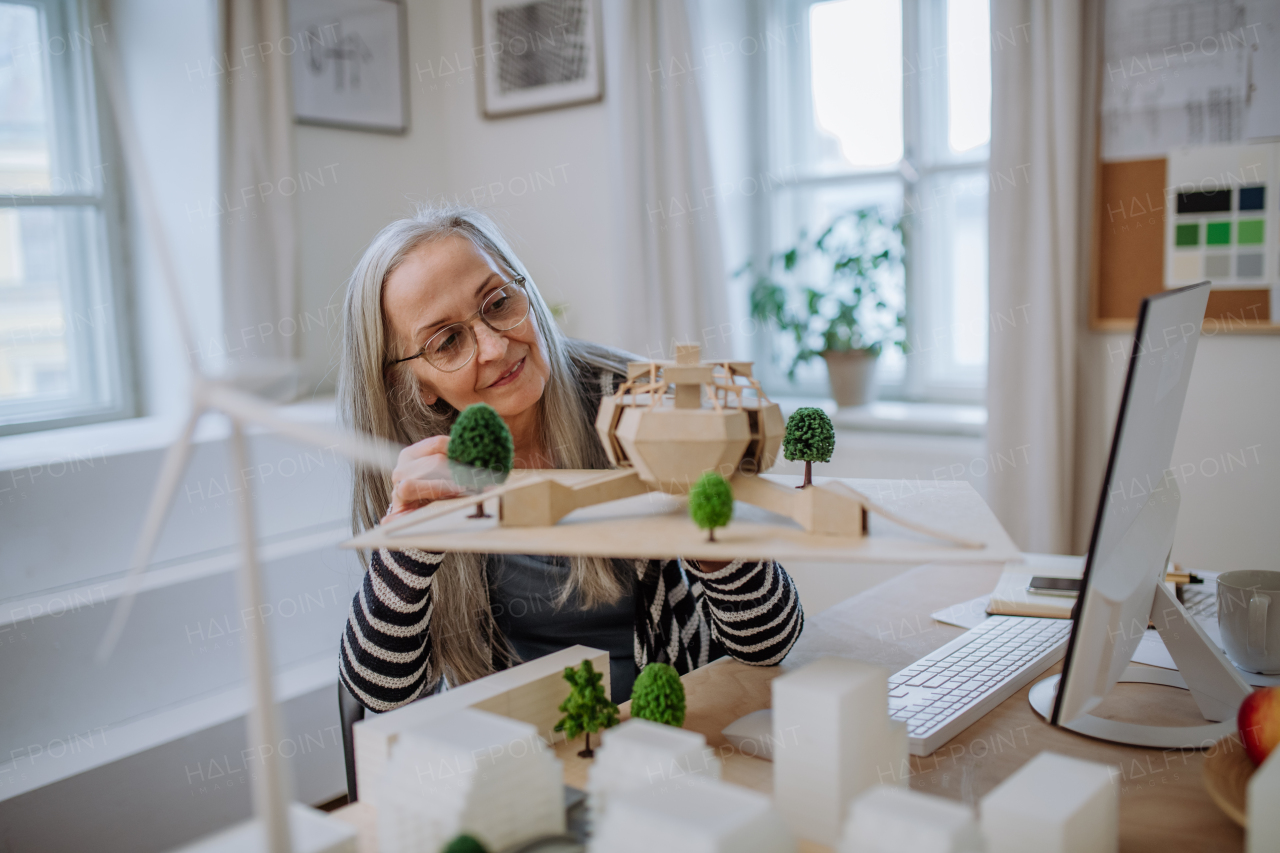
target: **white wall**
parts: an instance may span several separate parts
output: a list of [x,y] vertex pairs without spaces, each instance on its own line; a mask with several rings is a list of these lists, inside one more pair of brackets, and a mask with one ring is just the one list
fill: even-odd
[[[499,120],[481,117],[474,69],[449,77],[439,75],[441,58],[470,55],[473,39],[472,3],[438,3],[436,36],[413,82],[430,93],[435,120],[445,132],[447,170],[441,192],[451,198],[492,211],[549,302],[569,305],[564,327],[571,335],[603,342],[617,339],[622,319],[614,308],[611,274],[616,268],[616,210],[611,189],[619,177],[612,168],[614,143],[607,106],[616,87],[609,58],[617,46],[607,40],[617,29],[606,24],[604,51],[606,64],[605,101]],[[603,3],[606,19],[618,11],[619,3]]]
[[[205,349],[221,335],[221,289],[217,217],[211,214],[211,201],[218,196],[217,171],[218,156],[217,133],[219,88],[226,80],[209,72],[215,51],[216,14],[213,0],[163,3],[152,0],[113,0],[108,4],[109,36],[120,59],[122,76],[151,182],[180,275],[180,285],[199,345]],[[162,288],[157,259],[134,205],[129,206],[127,274],[134,289],[134,336],[142,404],[145,414],[179,418],[185,410],[186,382],[181,344],[174,328],[172,308]],[[108,166],[106,179],[116,181],[124,193],[128,174],[120,161]]]
[[302,364],[300,391],[305,395],[332,392],[338,362],[342,303],[348,278],[367,244],[385,224],[412,213],[414,206],[438,194],[448,165],[443,161],[444,133],[434,117],[431,94],[415,83],[414,66],[435,38],[435,3],[410,2],[408,8],[410,130],[399,135],[297,125],[295,129],[295,161],[299,170],[322,175],[326,183],[297,196],[300,283],[299,352]]
[[[297,161],[301,169],[334,165],[337,182],[299,198],[303,310],[315,317],[326,311],[337,320],[345,281],[367,243],[381,227],[425,202],[460,202],[486,210],[500,223],[549,303],[569,306],[563,325],[570,335],[606,342],[618,340],[626,321],[615,307],[610,276],[615,267],[617,216],[610,188],[617,179],[610,116],[610,80],[605,80],[605,102],[495,120],[482,119],[478,105],[471,2],[408,4],[410,132],[402,137],[300,125],[297,129]],[[302,340],[304,392],[331,390],[339,322],[327,330],[316,326]],[[606,19],[617,11],[617,4],[604,3]],[[606,32],[618,36],[617,27],[606,27]],[[605,42],[606,60],[613,47]]]
[[[122,590],[122,579],[166,445],[51,455],[49,445],[20,461],[15,449],[40,445],[24,435],[0,444],[0,745],[0,849],[160,851],[250,814],[248,782],[255,769],[241,758],[232,773],[223,756],[239,757],[246,744],[244,717],[248,704],[243,663],[246,616],[239,606],[234,573],[239,563],[234,512],[245,497],[229,471],[224,427],[205,423],[118,648],[105,664],[93,657]],[[270,636],[277,694],[286,706],[283,730],[294,771],[296,797],[307,803],[325,802],[346,790],[341,749],[337,747],[336,654],[349,603],[363,573],[353,554],[335,547],[349,535],[349,468],[331,450],[306,449],[273,435],[250,436],[251,489],[258,514],[266,611],[262,616]],[[331,408],[293,414],[332,423]],[[94,792],[91,806],[70,808],[87,790]]]
[[[1269,335],[1239,335],[1222,333],[1200,340],[1171,467],[1178,471],[1182,502],[1172,558],[1185,566],[1207,570],[1280,569],[1280,524],[1276,523],[1278,509],[1277,484],[1280,480],[1280,337]],[[1077,471],[1076,552],[1083,553],[1087,549],[1123,385],[1131,336],[1120,334],[1086,334],[1081,341],[1080,405],[1077,422]]]

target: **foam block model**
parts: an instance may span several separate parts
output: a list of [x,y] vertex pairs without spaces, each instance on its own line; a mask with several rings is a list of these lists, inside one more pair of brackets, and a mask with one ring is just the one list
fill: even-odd
[[[354,827],[315,809],[295,802],[288,806],[288,819],[293,853],[357,853],[357,831]],[[180,853],[267,853],[269,848],[261,820],[254,818],[180,848]]]
[[558,707],[569,694],[570,687],[563,677],[566,666],[576,666],[587,658],[602,675],[606,693],[609,685],[609,656],[607,652],[576,644],[561,651],[515,666],[384,713],[367,717],[354,726],[355,755],[360,801],[376,807],[382,786],[380,781],[400,735],[427,725],[433,720],[466,708],[474,708],[533,725],[541,738],[552,743],[562,738],[553,730],[561,716]]
[[967,853],[983,853],[981,834],[973,810],[955,801],[897,786],[875,786],[858,798],[852,804],[838,853]]
[[762,853],[793,853],[796,848],[794,839],[767,796],[742,787],[708,779],[682,786],[676,789],[648,786],[621,792],[612,797],[606,817],[597,825],[588,853]]
[[1031,849],[1043,853],[1115,853],[1118,849],[1118,795],[1109,766],[1048,752],[1042,752],[985,796],[980,803],[981,825],[989,853],[1021,853]]
[[1247,787],[1246,802],[1249,825],[1246,831],[1246,853],[1269,853],[1280,849],[1280,770],[1280,749],[1274,749],[1260,767],[1252,774]]
[[610,798],[620,792],[637,788],[677,789],[696,778],[720,779],[721,766],[712,749],[708,748],[704,735],[643,719],[633,718],[604,732],[602,745],[588,774],[588,805],[593,825],[599,826],[607,811]]
[[907,774],[902,771],[907,751],[905,726],[888,718],[887,671],[869,664],[838,658],[824,658],[772,681],[774,793],[778,808],[792,830],[801,837],[832,846],[839,840],[852,800],[875,784],[906,784]]
[[439,850],[462,832],[472,836],[494,851],[542,836],[565,832],[565,819],[561,763],[531,725],[473,709],[466,709],[437,719],[400,737],[382,781],[377,812],[379,848],[382,853],[415,853]]

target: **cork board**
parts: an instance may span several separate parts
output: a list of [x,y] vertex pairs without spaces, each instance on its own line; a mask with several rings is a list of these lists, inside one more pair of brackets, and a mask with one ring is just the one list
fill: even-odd
[[[1167,162],[1166,158],[1098,163],[1090,294],[1090,327],[1100,331],[1132,330],[1142,298],[1164,291],[1165,235],[1168,198]],[[1205,331],[1235,333],[1280,332],[1273,320],[1269,289],[1213,290],[1207,307]]]
[[1097,239],[1091,322],[1094,328],[1131,328],[1143,298],[1164,290],[1164,251],[1166,160],[1159,159],[1099,164],[1095,217]]

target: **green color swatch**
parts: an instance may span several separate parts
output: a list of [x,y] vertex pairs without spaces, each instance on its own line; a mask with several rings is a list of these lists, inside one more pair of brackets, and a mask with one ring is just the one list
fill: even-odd
[[1230,242],[1230,222],[1217,222],[1207,224],[1206,229],[1206,245],[1228,245]]
[[1175,246],[1196,246],[1199,242],[1199,227],[1198,223],[1190,223],[1176,225],[1175,236]]
[[1243,220],[1238,223],[1238,242],[1241,244],[1260,244],[1264,242],[1264,220],[1260,219],[1254,220]]

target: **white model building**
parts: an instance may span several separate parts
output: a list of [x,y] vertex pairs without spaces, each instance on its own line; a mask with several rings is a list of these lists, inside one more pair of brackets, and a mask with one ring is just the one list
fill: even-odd
[[565,820],[562,765],[531,725],[478,710],[465,709],[430,721],[421,727],[401,734],[382,779],[376,820],[381,853],[436,853],[458,834],[467,833],[482,841],[489,850],[498,850],[543,835],[565,832]]
[[1280,749],[1274,749],[1269,756],[1252,775],[1247,786],[1246,803],[1248,822],[1246,833],[1246,853],[1263,853],[1280,850],[1280,809],[1276,808],[1280,801]]
[[983,853],[981,834],[973,810],[963,804],[937,796],[914,791],[902,786],[876,786],[857,798],[852,804],[838,853],[968,853]]
[[838,658],[824,658],[772,681],[774,798],[783,817],[798,836],[833,847],[840,838],[850,804],[861,793],[877,784],[906,785],[908,775],[906,726],[888,716],[887,671],[869,664]]
[[704,777],[675,788],[644,786],[614,793],[610,798],[607,813],[596,827],[588,849],[589,853],[761,853],[794,853],[796,846],[793,836],[767,796],[745,788]]
[[1031,849],[1043,853],[1115,853],[1118,849],[1118,795],[1110,767],[1049,752],[1042,752],[983,797],[980,805],[981,825],[989,853],[1021,853]]
[[721,766],[712,749],[707,747],[705,737],[701,734],[638,718],[633,718],[602,733],[602,744],[588,773],[588,805],[593,826],[598,826],[606,814],[610,796],[635,787],[677,788],[699,777],[720,779]]

